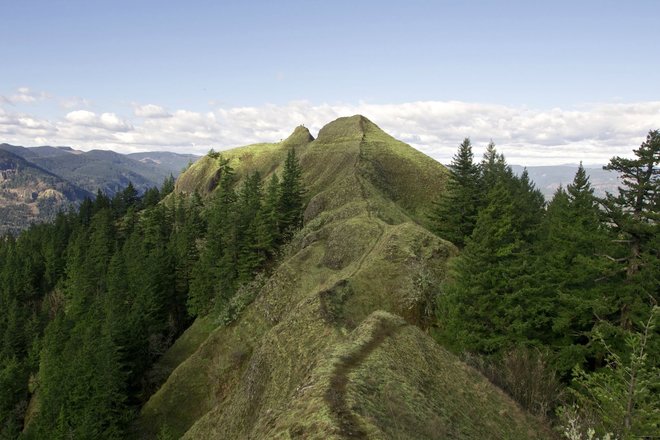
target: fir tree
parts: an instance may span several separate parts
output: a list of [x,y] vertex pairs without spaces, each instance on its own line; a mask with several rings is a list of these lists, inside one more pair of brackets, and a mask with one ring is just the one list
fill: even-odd
[[271,179],[266,189],[264,201],[256,219],[257,232],[257,238],[255,246],[258,252],[262,253],[266,259],[273,256],[274,251],[280,241],[279,228],[279,224],[278,205],[280,197],[280,184],[277,174],[273,174]]
[[543,200],[529,182],[514,176],[502,157],[496,156],[493,149],[487,175],[493,177],[497,181],[487,194],[484,208],[480,210],[475,227],[461,255],[454,260],[450,277],[444,288],[446,294],[441,297],[439,308],[443,334],[449,344],[471,351],[486,353],[495,353],[517,342],[525,341],[532,323],[528,321],[532,299],[524,293],[530,281],[531,267],[531,239],[535,237],[542,214]]
[[280,187],[280,197],[278,209],[280,217],[279,225],[282,236],[286,238],[290,237],[294,231],[302,226],[303,214],[303,199],[305,192],[302,181],[302,169],[296,156],[294,148],[291,148],[288,153],[284,165]]
[[237,230],[239,247],[238,254],[238,282],[241,283],[251,280],[256,271],[263,263],[265,256],[259,251],[258,234],[258,217],[261,210],[262,189],[261,188],[261,177],[259,173],[255,173],[246,179],[240,194],[237,206]]
[[633,151],[635,155],[634,159],[614,157],[604,169],[618,171],[623,186],[619,188],[618,195],[607,194],[601,201],[608,222],[618,236],[618,242],[625,245],[625,254],[620,260],[614,257],[615,261],[620,261],[625,265],[621,268],[626,275],[617,299],[620,312],[619,320],[622,328],[629,329],[632,322],[638,318],[636,309],[644,309],[649,300],[657,304],[657,287],[660,282],[660,261],[658,253],[658,240],[660,224],[660,130],[652,130],[639,148]]
[[431,215],[434,231],[437,235],[452,242],[461,248],[465,245],[465,241],[472,233],[476,221],[479,198],[479,169],[474,163],[471,142],[467,137],[460,145],[458,151],[453,158],[452,163],[449,167],[450,172],[446,187],[445,192],[436,204]]
[[193,268],[187,305],[189,313],[193,316],[203,315],[214,308],[216,293],[221,290],[228,291],[233,291],[233,285],[236,278],[235,274],[236,268],[235,264],[236,252],[233,216],[235,211],[236,195],[233,189],[234,179],[234,173],[227,160],[219,158],[221,162],[220,175],[220,181],[214,195],[207,213],[208,230],[199,259]]
[[491,140],[487,147],[480,165],[480,194],[482,194],[481,201],[479,205],[480,209],[485,206],[485,199],[490,189],[492,189],[503,176],[512,177],[512,172],[507,166],[503,155],[497,152],[494,142]]
[[608,233],[600,222],[598,205],[584,168],[580,165],[572,182],[565,191],[560,187],[548,206],[547,212],[541,227],[541,238],[536,242],[534,253],[537,257],[533,284],[530,294],[537,298],[537,304],[543,304],[536,317],[538,339],[555,351],[554,365],[565,377],[576,364],[583,365],[594,355],[588,343],[589,336],[596,322],[595,316],[602,314],[605,306],[603,299],[607,290],[602,278],[608,270],[608,261],[601,257],[608,243]]
[[165,178],[161,186],[160,191],[161,198],[165,197],[174,191],[175,187],[175,180],[174,176],[171,174],[166,178]]

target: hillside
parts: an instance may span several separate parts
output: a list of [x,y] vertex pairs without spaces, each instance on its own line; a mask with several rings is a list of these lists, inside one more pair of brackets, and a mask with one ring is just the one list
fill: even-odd
[[191,155],[162,152],[140,153],[124,155],[110,151],[93,150],[88,152],[79,151],[68,147],[58,147],[44,146],[29,148],[7,144],[0,144],[0,157],[3,162],[2,169],[0,203],[0,234],[7,232],[15,233],[26,228],[32,222],[40,222],[52,220],[54,215],[61,209],[76,205],[86,197],[93,197],[99,189],[110,197],[122,190],[131,182],[139,192],[143,192],[149,188],[161,185],[165,179],[171,175],[176,176],[190,163],[199,157]]
[[72,182],[91,192],[101,191],[109,195],[113,195],[125,187],[130,182],[141,192],[151,187],[160,185],[166,177],[170,175],[170,170],[162,169],[154,163],[143,163],[116,152],[103,150],[93,150],[83,153],[71,152],[67,154],[40,156],[31,159],[34,163]]
[[58,147],[44,146],[28,148],[6,144],[0,144],[0,150],[8,151],[61,178],[94,194],[99,189],[110,196],[123,189],[130,182],[141,192],[153,186],[158,186],[171,174],[176,177],[182,170],[200,157],[189,154],[181,154],[166,152],[158,152],[122,154],[106,150],[93,150],[85,152],[66,147]]
[[156,151],[152,152],[132,153],[125,155],[130,158],[146,164],[152,164],[169,172],[176,176],[180,174],[191,163],[193,163],[200,158],[198,155],[188,154],[183,154],[168,152],[161,152]]
[[14,233],[23,229],[32,222],[51,220],[60,209],[65,209],[91,194],[83,189],[36,165],[9,151],[0,149],[0,235],[7,233]]
[[[308,200],[304,227],[296,236],[268,280],[251,288],[257,289],[256,298],[232,325],[218,325],[215,316],[198,319],[171,347],[154,370],[167,379],[143,407],[137,428],[141,437],[154,438],[159,431],[186,438],[422,438],[544,438],[543,429],[496,387],[434,342],[425,331],[426,292],[421,277],[441,278],[448,258],[456,254],[456,248],[425,230],[427,208],[444,186],[446,171],[441,164],[388,135],[363,116],[337,119],[321,129],[316,140],[304,127],[298,127],[290,137],[279,143],[254,145],[223,152],[240,178],[256,170],[266,177],[277,171],[288,150],[294,147],[302,165]],[[210,195],[217,185],[218,160],[207,155],[178,178],[175,192]]]

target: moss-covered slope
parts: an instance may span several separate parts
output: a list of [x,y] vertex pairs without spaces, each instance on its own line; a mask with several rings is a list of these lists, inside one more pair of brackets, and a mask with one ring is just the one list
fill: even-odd
[[[275,171],[289,148],[296,148],[303,167],[310,200],[305,215],[305,227],[295,238],[283,260],[238,321],[229,326],[210,327],[213,316],[195,324],[164,359],[172,374],[142,409],[139,428],[145,437],[152,437],[163,426],[173,434],[192,439],[207,438],[539,438],[539,428],[521,412],[511,400],[439,346],[416,326],[422,322],[413,280],[421,267],[440,274],[448,258],[456,252],[453,246],[429,233],[422,225],[425,207],[443,186],[446,170],[438,163],[389,136],[361,115],[334,121],[322,129],[316,141],[301,127],[283,143],[244,147],[225,153],[240,176],[258,169],[264,176]],[[212,191],[214,170],[211,157],[194,165],[177,183],[177,191]]]

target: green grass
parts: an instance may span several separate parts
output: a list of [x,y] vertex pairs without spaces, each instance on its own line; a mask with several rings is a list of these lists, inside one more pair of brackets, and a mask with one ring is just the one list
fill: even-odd
[[[308,130],[299,126],[287,139],[277,143],[263,143],[250,145],[220,152],[222,158],[230,160],[229,164],[235,171],[239,182],[243,178],[257,171],[265,178],[269,177],[273,172],[277,172],[283,163],[289,150],[294,147],[299,155],[306,145],[313,140]],[[214,178],[219,168],[219,160],[207,155],[197,161],[177,179],[175,188],[177,192],[191,194],[196,190],[202,195],[209,195],[215,188],[217,183]]]
[[[505,394],[493,386],[481,375],[461,362],[414,326],[398,324],[398,330],[382,340],[376,349],[353,369],[349,373],[346,402],[352,408],[357,422],[370,438],[407,439],[483,439],[487,438],[510,439],[535,439],[547,437],[547,433],[541,432],[533,419],[527,415]],[[364,329],[358,329],[352,346],[347,350],[358,351],[368,343],[369,339],[364,337],[363,333],[373,333],[384,322],[401,320],[397,317],[377,312],[364,322]]]
[[[441,191],[446,173],[445,167],[386,135],[364,117],[350,117],[326,125],[314,142],[301,130],[282,143],[255,145],[223,153],[232,160],[239,176],[257,169],[265,175],[274,170],[291,143],[297,143],[310,201],[305,215],[306,225],[289,246],[288,252],[252,303],[232,325],[213,329],[202,343],[204,330],[195,328],[164,357],[163,364],[177,367],[144,407],[139,422],[143,437],[153,437],[164,423],[174,434],[188,438],[312,438],[436,438],[440,432],[450,438],[543,438],[542,429],[493,386],[438,345],[417,327],[421,318],[407,303],[416,265],[425,264],[441,273],[455,248],[423,229],[423,212],[436,191]],[[203,186],[214,171],[209,157],[197,162],[176,185],[178,191]]]

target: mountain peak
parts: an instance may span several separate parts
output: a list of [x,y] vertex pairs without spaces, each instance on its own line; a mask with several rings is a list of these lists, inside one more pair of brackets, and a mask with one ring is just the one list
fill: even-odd
[[300,125],[296,127],[291,135],[285,139],[284,143],[295,145],[299,145],[308,143],[314,140],[314,138],[309,131],[304,125]]
[[341,117],[327,124],[319,131],[318,140],[321,142],[328,142],[339,138],[360,139],[365,135],[366,130],[374,128],[380,131],[379,127],[367,118],[359,114],[348,117]]

